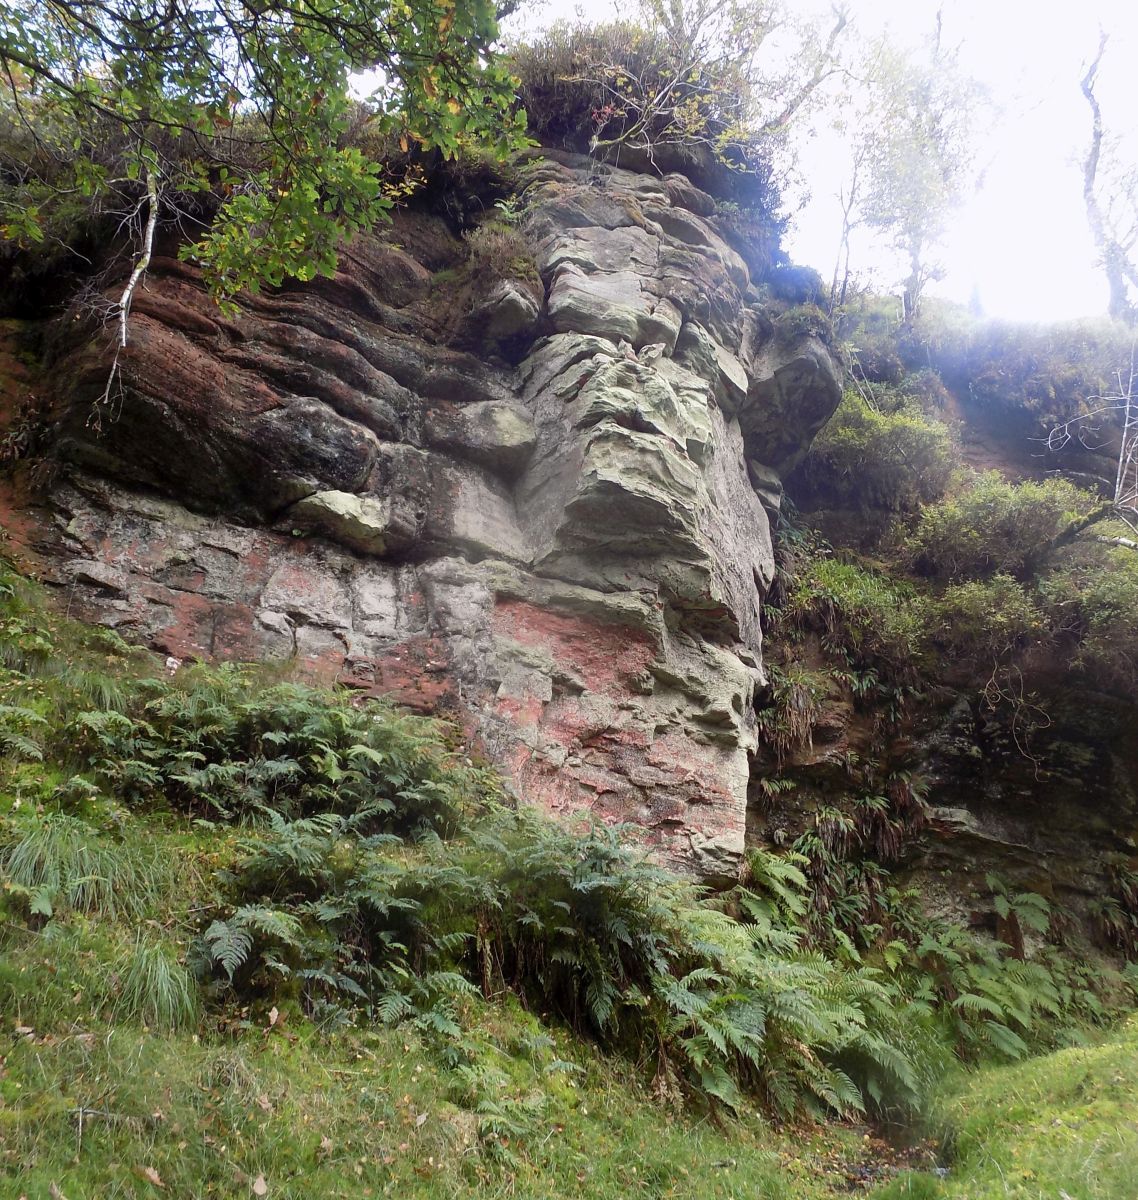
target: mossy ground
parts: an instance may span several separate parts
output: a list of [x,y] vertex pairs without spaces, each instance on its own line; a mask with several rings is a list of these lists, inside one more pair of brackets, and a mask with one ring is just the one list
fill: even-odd
[[124,1024],[61,1021],[53,1030],[9,1027],[0,1083],[0,1194],[38,1200],[166,1194],[187,1197],[481,1196],[486,1197],[796,1197],[806,1200],[837,1196],[864,1151],[860,1132],[776,1131],[756,1116],[721,1126],[665,1110],[644,1091],[636,1069],[602,1059],[567,1037],[555,1037],[554,1060],[536,1021],[519,1012],[489,1007],[483,1017],[483,1032],[501,1045],[497,1094],[473,1102],[455,1073],[439,1066],[413,1033],[385,1029],[321,1031],[305,1021],[257,1019],[248,1028],[219,1034],[163,1034]]
[[1010,1066],[986,1068],[963,1079],[942,1099],[936,1119],[943,1140],[944,1179],[923,1172],[900,1176],[878,1194],[875,1200],[1074,1200],[1130,1200],[1138,1195],[1138,1021],[1133,1018],[1112,1036],[1094,1045],[1064,1049]]

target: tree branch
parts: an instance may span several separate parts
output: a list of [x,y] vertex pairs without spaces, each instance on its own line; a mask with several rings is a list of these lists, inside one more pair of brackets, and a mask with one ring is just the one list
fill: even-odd
[[118,303],[120,336],[119,341],[119,349],[125,348],[127,341],[127,324],[131,304],[136,287],[149,266],[151,260],[158,215],[157,171],[149,167],[146,172],[147,202],[147,221],[143,236],[141,252]]
[[151,261],[159,210],[158,179],[157,168],[153,165],[146,167],[145,180],[146,185],[147,217],[139,255],[117,304],[118,339],[105,386],[102,394],[92,411],[90,420],[97,428],[101,420],[101,410],[109,405],[114,384],[119,374],[119,359],[128,342],[128,318],[134,294]]

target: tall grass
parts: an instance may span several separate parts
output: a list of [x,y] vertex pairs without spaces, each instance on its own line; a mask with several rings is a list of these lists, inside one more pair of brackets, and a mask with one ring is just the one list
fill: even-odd
[[109,918],[136,918],[144,914],[172,886],[173,874],[170,863],[151,850],[112,841],[83,821],[66,814],[48,814],[22,830],[19,836],[0,852],[0,870],[34,915],[48,917],[61,910],[100,914]]
[[158,942],[142,940],[141,936],[117,971],[119,982],[118,993],[111,1005],[115,1020],[127,1020],[161,1032],[190,1028],[196,1025],[198,1014],[198,992],[186,968],[175,960],[166,946]]

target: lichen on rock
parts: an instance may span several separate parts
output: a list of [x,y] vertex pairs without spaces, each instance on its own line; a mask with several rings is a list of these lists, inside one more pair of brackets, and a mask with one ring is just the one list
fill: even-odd
[[447,290],[415,256],[414,247],[459,242],[431,215],[404,211],[391,239],[363,238],[346,253],[336,277],[245,301],[236,317],[221,317],[192,268],[158,256],[136,305],[115,413],[88,420],[106,365],[97,338],[72,338],[51,369],[65,475],[51,495],[52,523],[38,538],[55,555],[52,576],[69,587],[72,609],[181,657],[297,658],[306,670],[456,718],[504,770],[520,796],[558,812],[640,824],[663,860],[706,876],[730,877],[743,855],[750,756],[755,748],[754,693],[763,680],[761,606],[774,571],[771,529],[781,498],[781,474],[796,463],[840,399],[839,372],[827,346],[812,333],[789,339],[768,317],[743,259],[714,229],[715,201],[679,174],[661,178],[551,151],[520,164],[517,202],[545,289],[539,307],[532,282],[493,281],[457,326],[439,315]]

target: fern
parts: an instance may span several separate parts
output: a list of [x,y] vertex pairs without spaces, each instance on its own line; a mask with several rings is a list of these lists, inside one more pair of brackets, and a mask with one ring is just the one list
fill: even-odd
[[31,731],[42,732],[48,725],[47,720],[39,713],[26,707],[0,704],[0,754],[7,756],[38,762],[44,759],[43,747]]
[[215,919],[205,931],[204,940],[210,964],[220,967],[225,973],[231,983],[237,971],[243,967],[248,959],[253,946],[253,938],[249,931],[239,924]]

